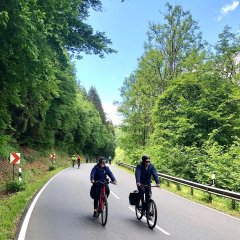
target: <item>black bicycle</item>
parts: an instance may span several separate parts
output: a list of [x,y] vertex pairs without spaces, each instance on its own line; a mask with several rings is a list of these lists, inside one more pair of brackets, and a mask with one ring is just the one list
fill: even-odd
[[[149,194],[149,198],[146,202],[145,199],[145,193],[143,196],[135,206],[135,210],[137,219],[140,221],[145,214],[147,221],[147,223],[150,229],[152,229],[156,226],[157,220],[157,207],[155,202],[152,198],[152,192],[150,188]],[[142,186],[151,188],[154,187],[159,187],[157,186],[142,185]]]

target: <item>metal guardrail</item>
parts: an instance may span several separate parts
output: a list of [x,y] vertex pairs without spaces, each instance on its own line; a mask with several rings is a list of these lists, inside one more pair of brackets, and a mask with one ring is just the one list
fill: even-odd
[[[236,201],[234,200],[240,201],[240,193],[226,190],[214,187],[215,186],[210,186],[201,184],[187,180],[160,173],[158,173],[158,176],[169,181],[175,182],[176,183],[185,185],[190,187],[193,188],[201,190],[210,194],[212,194],[220,196],[231,199],[234,201]],[[126,163],[118,162],[117,164],[121,166],[127,167],[133,170],[134,171],[136,167]],[[233,207],[235,204],[235,202],[233,202]]]

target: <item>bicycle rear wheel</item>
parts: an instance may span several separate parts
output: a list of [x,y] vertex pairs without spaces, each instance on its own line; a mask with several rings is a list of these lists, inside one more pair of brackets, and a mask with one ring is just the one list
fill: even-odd
[[148,204],[146,214],[147,223],[150,229],[152,229],[156,226],[157,220],[157,208],[155,203],[154,200],[150,199],[148,202]]
[[136,216],[138,220],[142,220],[140,219],[142,218],[144,213],[143,206],[143,201],[144,200],[140,199],[138,204],[136,205],[135,206],[135,210]]
[[107,198],[106,195],[103,199],[103,208],[101,212],[101,217],[102,225],[105,226],[107,222],[108,214],[108,207]]

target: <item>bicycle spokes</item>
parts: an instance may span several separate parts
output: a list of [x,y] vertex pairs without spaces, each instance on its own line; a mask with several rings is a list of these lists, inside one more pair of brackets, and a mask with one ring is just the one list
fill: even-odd
[[148,204],[146,214],[147,222],[150,229],[153,229],[155,227],[157,220],[157,208],[155,203],[151,198],[148,202]]

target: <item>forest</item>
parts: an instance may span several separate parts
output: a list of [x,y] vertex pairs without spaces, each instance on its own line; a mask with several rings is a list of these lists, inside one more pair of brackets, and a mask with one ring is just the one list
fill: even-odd
[[10,152],[18,146],[31,147],[37,149],[50,149],[57,148],[65,151],[70,154],[76,153],[87,154],[91,157],[101,155],[114,156],[115,144],[114,128],[112,123],[106,120],[102,105],[101,100],[94,85],[87,91],[76,78],[73,59],[81,59],[83,53],[88,54],[96,54],[100,57],[116,51],[109,47],[112,43],[103,32],[94,32],[93,28],[86,23],[90,7],[97,11],[101,10],[101,2],[97,0],[76,0],[72,1],[66,0],[37,1],[19,0],[1,0],[0,5],[0,94],[1,98],[0,107],[0,158],[7,158]]
[[216,186],[235,191],[240,191],[240,92],[239,82],[240,72],[240,37],[238,33],[234,33],[229,26],[225,26],[214,46],[204,40],[198,24],[189,11],[185,10],[179,5],[173,6],[167,3],[162,15],[164,21],[157,23],[150,23],[142,55],[138,60],[138,66],[129,77],[126,77],[120,90],[122,101],[118,103],[118,111],[123,115],[123,124],[116,128],[106,118],[97,89],[93,86],[88,92],[76,78],[73,59],[81,59],[84,54],[94,54],[100,57],[116,52],[111,46],[111,41],[104,32],[95,31],[87,22],[90,8],[101,12],[101,0],[1,0],[0,7],[0,160],[8,158],[10,152],[17,147],[30,147],[36,149],[50,149],[59,148],[70,154],[78,152],[92,156],[116,156],[114,161],[122,161],[134,164],[138,163],[143,153],[149,154],[158,171],[209,185],[212,174],[216,174]]

